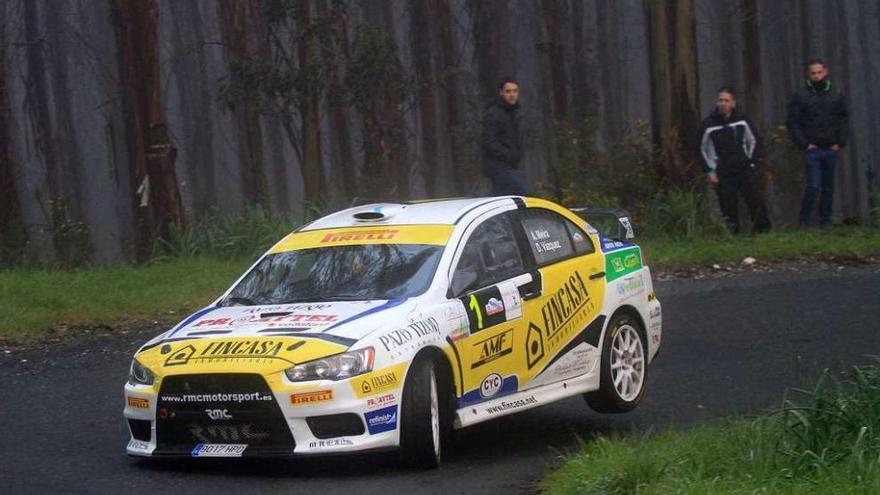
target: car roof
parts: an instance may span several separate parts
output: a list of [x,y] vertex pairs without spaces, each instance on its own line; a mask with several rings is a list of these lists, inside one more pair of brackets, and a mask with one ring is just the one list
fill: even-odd
[[302,227],[298,231],[306,231],[335,228],[398,225],[454,225],[467,213],[481,206],[496,202],[500,203],[513,201],[514,196],[498,197],[460,198],[405,202],[397,203],[376,203],[357,206],[328,215]]

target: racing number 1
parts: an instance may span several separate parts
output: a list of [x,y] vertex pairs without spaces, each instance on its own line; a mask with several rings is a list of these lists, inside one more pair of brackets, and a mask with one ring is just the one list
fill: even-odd
[[480,310],[480,305],[477,299],[474,294],[470,294],[469,309],[473,310],[476,316],[477,320],[477,324],[478,330],[483,328],[483,318],[482,314]]

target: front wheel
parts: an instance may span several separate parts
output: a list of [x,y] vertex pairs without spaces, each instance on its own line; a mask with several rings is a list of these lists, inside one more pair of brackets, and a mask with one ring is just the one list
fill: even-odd
[[401,430],[400,434],[401,460],[405,465],[426,469],[436,468],[440,464],[441,454],[441,427],[440,404],[437,381],[434,364],[430,359],[421,359],[413,364],[404,385],[401,408]]
[[615,317],[609,324],[606,336],[604,340],[601,359],[600,384],[599,390],[584,395],[587,402],[594,411],[605,413],[618,413],[630,411],[641,401],[646,389],[647,362],[644,334],[639,323],[631,316],[623,314]]

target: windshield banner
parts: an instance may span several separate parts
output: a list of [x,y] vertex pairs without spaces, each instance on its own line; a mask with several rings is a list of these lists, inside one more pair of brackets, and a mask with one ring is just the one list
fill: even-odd
[[269,253],[279,253],[293,250],[335,246],[377,244],[417,244],[442,246],[446,244],[453,230],[453,225],[388,225],[384,226],[352,227],[299,232],[288,235],[272,249]]

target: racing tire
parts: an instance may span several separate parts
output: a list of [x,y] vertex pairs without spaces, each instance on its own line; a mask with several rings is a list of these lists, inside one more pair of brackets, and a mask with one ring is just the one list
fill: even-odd
[[442,432],[441,415],[441,397],[434,362],[430,359],[420,359],[413,364],[404,384],[401,407],[400,460],[406,466],[414,468],[431,469],[439,466],[442,452],[441,445]]
[[627,314],[617,314],[608,325],[602,348],[600,376],[600,388],[596,391],[587,393],[583,396],[592,410],[602,413],[621,413],[630,411],[635,408],[642,399],[646,390],[647,366],[647,350],[645,332],[636,319]]

